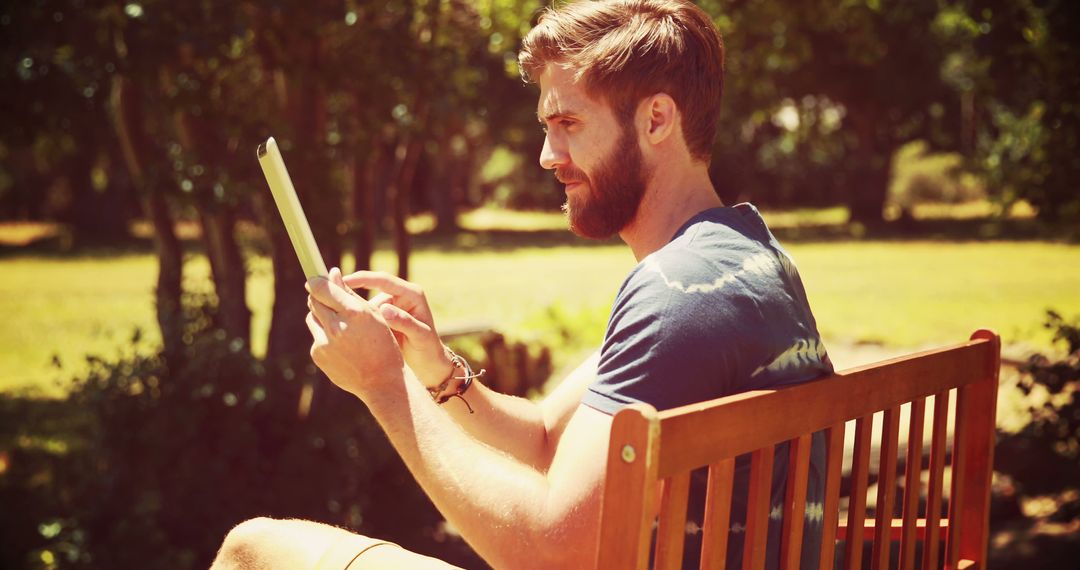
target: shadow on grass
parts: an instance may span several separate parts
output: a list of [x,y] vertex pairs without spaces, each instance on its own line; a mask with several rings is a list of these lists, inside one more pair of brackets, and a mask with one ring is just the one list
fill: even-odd
[[1034,219],[1009,219],[987,218],[953,219],[900,220],[872,225],[851,223],[772,228],[773,232],[781,241],[791,243],[846,241],[942,241],[956,242],[979,241],[1051,241],[1069,243],[1080,243],[1080,228],[1065,224],[1050,224]]
[[[812,224],[773,227],[773,232],[782,243],[800,243],[859,241],[937,241],[960,242],[983,241],[1048,241],[1066,243],[1080,243],[1080,227],[1074,224],[1050,224],[1034,219],[1009,219],[989,218],[943,219],[901,220],[870,225],[856,223]],[[570,247],[579,248],[604,247],[622,244],[617,237],[606,240],[590,240],[578,237],[564,229],[524,230],[473,230],[463,229],[452,233],[428,232],[413,235],[411,241],[412,251],[448,251],[503,252],[526,248]],[[0,243],[0,259],[26,256],[64,259],[79,257],[107,258],[154,253],[153,240],[133,237],[123,242],[97,243],[74,243],[56,235],[24,245],[16,246]],[[244,248],[264,255],[269,251],[263,239],[244,239]],[[203,250],[197,238],[190,238],[182,241],[185,254],[197,254]],[[395,247],[389,237],[380,237],[377,248],[391,250]]]

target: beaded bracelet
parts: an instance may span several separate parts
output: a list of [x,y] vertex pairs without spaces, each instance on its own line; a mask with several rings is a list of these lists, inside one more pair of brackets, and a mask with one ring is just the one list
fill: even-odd
[[[481,369],[479,373],[474,374],[471,367],[465,359],[446,348],[454,367],[447,379],[437,386],[427,389],[433,400],[440,405],[452,398],[458,397],[466,406],[471,414],[475,412],[462,395],[471,387],[473,380],[484,375],[487,370]],[[451,380],[463,380],[452,393],[442,394],[448,387]],[[459,377],[455,374],[458,369],[463,369],[465,373]]]

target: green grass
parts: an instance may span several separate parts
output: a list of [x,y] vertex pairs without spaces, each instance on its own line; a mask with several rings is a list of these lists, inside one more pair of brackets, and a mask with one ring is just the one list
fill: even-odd
[[117,345],[127,341],[134,327],[150,330],[154,322],[151,290],[155,272],[155,261],[149,254],[111,257],[84,257],[67,259],[47,257],[21,257],[0,260],[0,313],[5,317],[0,324],[0,390],[33,385],[49,389],[51,382],[61,376],[61,371],[51,367],[52,356],[58,355],[63,365],[71,367],[86,354],[110,354]]
[[[879,343],[896,348],[963,340],[977,327],[990,327],[1002,334],[1006,343],[1046,348],[1051,341],[1041,325],[1044,309],[1055,308],[1069,316],[1080,314],[1080,246],[1031,241],[982,243],[843,241],[787,244],[801,271],[822,333],[830,344]],[[139,326],[151,342],[156,342],[152,293],[156,270],[152,254],[59,256],[23,254],[0,259],[0,310],[6,317],[0,325],[0,392],[32,387],[48,394],[62,394],[62,381],[80,372],[86,354],[109,356],[130,343],[131,332]],[[509,244],[470,248],[455,243],[424,242],[412,259],[412,278],[426,287],[438,324],[486,323],[519,337],[552,338],[551,329],[562,326],[583,337],[568,344],[576,347],[599,343],[608,308],[621,281],[635,262],[626,247],[618,245],[524,247],[519,235]],[[258,355],[264,351],[272,301],[270,265],[266,258],[250,258],[249,303],[253,312],[253,348]],[[559,215],[525,214],[466,218],[470,226],[493,227],[503,223],[541,232],[559,223]],[[207,286],[208,267],[204,257],[190,256],[185,268],[188,289]],[[393,272],[397,264],[390,251],[380,250],[373,261],[376,268]],[[50,364],[55,354],[64,366],[58,370]]]
[[[0,324],[0,392],[34,386],[52,395],[63,389],[54,381],[66,379],[82,370],[85,355],[114,355],[118,346],[129,344],[133,329],[140,328],[151,343],[158,342],[153,310],[153,291],[156,269],[152,254],[101,257],[81,256],[65,258],[31,256],[0,259],[0,310],[6,317]],[[618,246],[564,247],[522,248],[504,252],[418,251],[412,259],[413,279],[425,286],[440,325],[480,322],[513,332],[528,322],[543,321],[551,306],[572,314],[584,311],[604,317],[601,307],[609,306],[622,279],[635,262],[627,249]],[[273,296],[269,260],[262,258],[249,259],[248,305],[252,308],[253,350],[259,355],[264,351]],[[186,288],[207,287],[208,265],[202,256],[193,256],[185,263]],[[393,271],[397,262],[390,252],[380,251],[372,262],[376,269]],[[603,320],[593,330],[593,343],[599,343]],[[52,366],[53,356],[58,356],[63,369]],[[532,334],[527,330],[515,333],[520,337]]]
[[1049,333],[1041,326],[1046,308],[1055,308],[1069,316],[1080,315],[1080,246],[1034,242],[1010,243],[874,242],[794,245],[789,248],[801,271],[822,334],[835,341],[880,343],[895,346],[913,346],[962,340],[978,327],[994,328],[1006,343],[1021,343],[1045,349],[1050,343]]

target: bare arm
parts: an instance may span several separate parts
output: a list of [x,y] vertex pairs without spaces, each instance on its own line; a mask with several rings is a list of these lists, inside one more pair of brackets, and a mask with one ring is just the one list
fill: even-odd
[[603,476],[610,417],[583,405],[568,422],[567,433],[546,472],[525,464],[470,437],[461,426],[440,412],[419,384],[406,378],[397,393],[380,393],[365,400],[409,468],[433,502],[476,551],[496,568],[588,567],[594,564]]
[[560,383],[554,391],[539,402],[497,392],[476,381],[465,395],[474,413],[462,402],[455,398],[442,405],[442,409],[471,436],[501,451],[534,468],[545,472],[550,466],[558,443],[586,388],[595,378],[598,353],[586,360]]
[[555,450],[548,470],[539,469],[478,440],[433,402],[424,387],[405,366],[393,336],[376,307],[322,278],[309,281],[313,298],[308,323],[314,337],[312,357],[335,383],[361,398],[367,404],[422,487],[444,515],[485,559],[495,566],[519,568],[586,567],[595,563],[598,521],[610,416],[579,404],[565,425],[565,436]]
[[[480,381],[474,382],[465,396],[474,413],[459,399],[453,398],[441,406],[468,434],[534,468],[546,471],[550,465],[559,437],[580,402],[582,394],[595,377],[598,354],[594,354],[576,369],[540,405],[527,399],[499,393],[486,387]],[[424,386],[435,386],[447,378],[454,369],[439,337],[424,293],[419,286],[386,273],[362,271],[344,277],[342,282],[349,287],[375,289],[383,292],[371,301],[394,332],[406,362]]]

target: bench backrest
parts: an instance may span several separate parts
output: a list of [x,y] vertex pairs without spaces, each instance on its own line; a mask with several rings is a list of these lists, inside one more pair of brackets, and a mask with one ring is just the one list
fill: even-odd
[[[602,510],[598,568],[645,568],[649,562],[655,512],[659,511],[654,558],[655,568],[681,568],[691,470],[709,467],[700,568],[723,568],[726,555],[735,457],[750,453],[751,461],[743,552],[743,569],[764,569],[774,446],[789,440],[790,457],[780,548],[780,568],[799,568],[812,433],[825,430],[827,445],[820,568],[831,569],[840,555],[846,568],[861,569],[864,540],[873,540],[871,568],[889,568],[892,541],[899,541],[900,568],[985,567],[998,373],[1000,365],[1000,340],[994,333],[980,329],[969,342],[844,371],[816,381],[775,390],[750,392],[661,412],[640,403],[619,411],[613,419]],[[924,427],[929,396],[933,404],[925,510],[919,514],[920,492],[904,492],[903,505],[896,505],[898,449],[901,405],[911,408],[904,477],[905,490],[922,489]],[[839,520],[845,425],[854,419],[854,442],[846,523]],[[866,520],[871,443],[880,442],[875,519]],[[951,445],[951,479],[947,515],[942,518],[947,448]],[[873,414],[884,411],[881,433],[873,433]],[[923,542],[920,559],[916,561],[916,542]],[[834,552],[843,538],[843,554]],[[893,520],[894,509],[902,512],[901,518]]]

